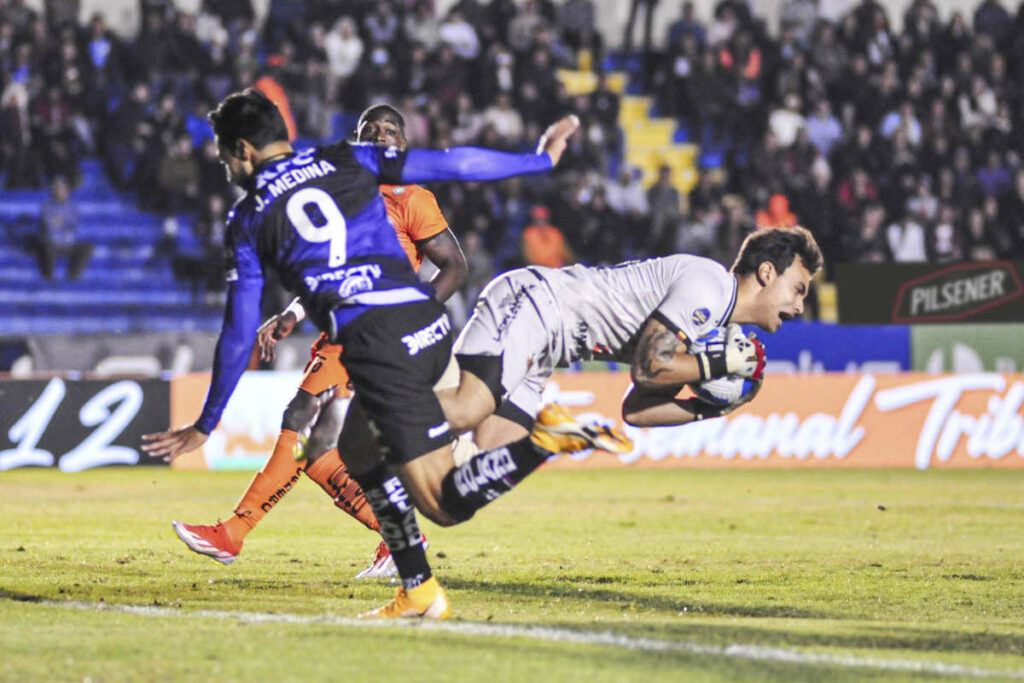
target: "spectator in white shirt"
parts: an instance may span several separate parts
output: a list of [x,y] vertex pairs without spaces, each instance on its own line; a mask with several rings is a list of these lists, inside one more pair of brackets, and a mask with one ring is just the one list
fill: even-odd
[[343,16],[336,23],[325,39],[325,47],[330,75],[336,79],[342,79],[347,78],[353,74],[359,66],[365,46],[357,34],[355,21],[351,17]]
[[896,262],[924,262],[928,261],[926,249],[926,232],[923,226],[915,220],[910,214],[906,214],[901,221],[890,224],[887,229],[886,234],[890,249]]
[[502,140],[504,144],[513,145],[517,143],[523,135],[524,127],[522,118],[518,111],[513,108],[510,96],[506,93],[500,93],[494,105],[486,109],[483,115],[483,126],[491,126]]
[[805,118],[800,112],[801,104],[800,97],[793,93],[785,95],[784,102],[784,107],[774,110],[769,117],[769,128],[774,134],[778,145],[783,148],[791,146],[795,141],[800,130],[806,127],[807,123]]
[[465,20],[460,12],[452,11],[441,25],[440,30],[440,41],[450,44],[460,58],[468,60],[475,59],[480,52],[480,43],[475,28]]
[[409,39],[432,52],[440,42],[440,23],[435,14],[431,0],[418,0],[412,12],[407,14],[404,23],[404,30]]
[[897,109],[888,113],[882,121],[880,132],[883,137],[891,138],[898,128],[903,129],[909,144],[915,148],[919,146],[922,138],[922,127],[914,111],[913,104],[904,100]]
[[641,217],[648,213],[648,203],[645,189],[638,171],[630,166],[623,164],[615,180],[606,180],[605,189],[605,196],[610,207],[617,213],[621,215],[633,214]]

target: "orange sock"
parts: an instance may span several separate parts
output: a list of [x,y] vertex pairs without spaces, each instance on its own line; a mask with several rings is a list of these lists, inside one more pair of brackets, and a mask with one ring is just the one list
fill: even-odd
[[373,531],[379,532],[380,526],[359,484],[348,474],[337,449],[332,449],[306,467],[305,472],[314,481],[333,499],[335,505]]
[[298,439],[297,432],[290,430],[282,430],[275,444],[274,450],[263,469],[256,474],[245,493],[234,509],[234,514],[223,523],[231,540],[236,543],[241,543],[250,530],[260,521],[267,512],[277,504],[299,479],[299,475],[305,465],[305,459],[295,460],[294,449]]

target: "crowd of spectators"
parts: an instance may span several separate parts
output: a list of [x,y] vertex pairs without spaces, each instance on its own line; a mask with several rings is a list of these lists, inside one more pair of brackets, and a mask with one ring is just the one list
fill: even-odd
[[[665,111],[685,121],[699,143],[723,151],[722,181],[714,186],[699,186],[689,199],[689,213],[707,222],[727,221],[727,212],[713,207],[725,196],[745,206],[744,217],[763,225],[772,201],[787,200],[786,214],[815,231],[830,265],[843,262],[952,261],[1024,256],[1024,142],[1019,133],[1024,125],[1024,2],[1013,15],[997,0],[980,1],[970,18],[956,11],[943,22],[932,0],[913,0],[902,16],[902,29],[894,32],[887,8],[874,0],[863,0],[834,22],[821,16],[816,0],[786,0],[781,4],[779,33],[770,36],[742,1],[723,0],[708,23],[698,22],[688,1],[668,31],[666,49],[651,76],[651,88]],[[740,237],[720,228],[715,231],[725,247]],[[695,239],[681,230],[681,246]]]
[[[222,254],[223,224],[211,214],[233,201],[204,116],[226,93],[255,84],[286,105],[289,122],[303,139],[324,140],[350,132],[336,127],[371,102],[389,101],[404,111],[411,146],[439,147],[473,144],[519,151],[532,149],[546,124],[571,111],[584,122],[554,176],[432,187],[472,261],[470,291],[477,291],[484,276],[540,258],[596,264],[684,250],[728,260],[746,233],[760,223],[802,222],[819,237],[829,264],[845,261],[939,261],[1024,256],[1024,176],[1020,130],[1024,122],[1024,3],[1013,16],[995,0],[984,0],[969,19],[957,13],[943,22],[931,0],[914,0],[894,32],[884,5],[864,0],[835,22],[819,15],[817,0],[784,0],[779,31],[771,33],[743,0],[721,0],[705,21],[684,1],[660,51],[645,34],[643,66],[633,75],[664,115],[676,116],[704,151],[698,184],[687,196],[680,196],[668,167],[646,188],[637,170],[621,164],[623,137],[618,125],[619,99],[600,72],[595,92],[572,97],[556,76],[556,68],[600,68],[607,54],[592,0],[459,0],[442,16],[432,0],[271,0],[267,17],[258,24],[251,0],[203,0],[196,15],[178,11],[171,0],[139,0],[142,20],[138,35],[126,39],[109,30],[101,13],[78,25],[78,0],[46,0],[48,11],[40,17],[20,0],[0,0],[0,161],[6,188],[38,188],[62,175],[73,187],[82,155],[98,155],[116,186],[136,193],[142,207],[169,215],[199,214],[204,255]],[[203,283],[213,277],[201,259],[181,258],[181,273]],[[639,0],[629,14],[644,11],[644,34],[657,1]],[[178,224],[167,221],[167,239],[173,244]]]

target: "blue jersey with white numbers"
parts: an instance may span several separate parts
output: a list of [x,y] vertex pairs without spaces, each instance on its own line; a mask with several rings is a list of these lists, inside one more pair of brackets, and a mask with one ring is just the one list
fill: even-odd
[[386,208],[379,196],[378,183],[401,177],[404,153],[375,146],[359,146],[360,153],[373,152],[379,169],[377,176],[357,160],[351,145],[344,143],[307,150],[266,166],[255,176],[251,190],[229,216],[229,278],[262,278],[263,267],[275,269],[286,289],[297,294],[314,324],[334,338],[342,327],[369,307],[423,301],[433,293],[414,273],[387,217]]
[[343,142],[291,154],[261,167],[229,215],[227,234],[229,291],[223,327],[215,354],[212,381],[206,404],[196,426],[207,434],[214,428],[249,359],[260,320],[260,302],[265,270],[275,270],[285,287],[297,294],[313,322],[336,341],[340,330],[371,307],[399,305],[429,299],[434,291],[418,279],[399,243],[378,190],[378,184],[407,184],[444,180],[493,180],[552,168],[548,154],[521,155],[476,148],[401,151],[394,148]]

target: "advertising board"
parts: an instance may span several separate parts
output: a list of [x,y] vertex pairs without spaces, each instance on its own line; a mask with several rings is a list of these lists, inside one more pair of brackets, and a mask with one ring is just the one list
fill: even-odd
[[[770,376],[755,401],[726,417],[683,426],[650,428],[623,427],[637,445],[632,453],[621,455],[590,451],[552,459],[550,467],[885,467],[925,469],[951,467],[1024,467],[1024,375],[980,372],[959,374],[861,373]],[[226,409],[224,419],[201,452],[180,458],[174,466],[219,469],[256,469],[267,459],[279,429],[281,414],[299,381],[297,373],[248,373]],[[544,398],[567,405],[580,419],[601,421],[621,426],[621,400],[630,382],[626,372],[557,373],[548,383]],[[192,421],[200,410],[208,381],[205,374],[176,379],[172,396],[172,425]]]
[[837,271],[839,320],[844,324],[900,324],[978,322],[1018,322],[1024,319],[1024,261],[992,261],[948,264],[904,263],[882,264],[838,264]]
[[[681,426],[649,428],[623,427],[635,442],[634,452],[620,456],[594,451],[559,457],[549,464],[554,467],[886,467],[927,469],[933,467],[1024,467],[1024,374],[980,373],[932,375],[921,373],[879,374],[780,375],[767,378],[757,399],[727,417]],[[619,404],[630,380],[626,373],[555,375],[547,389],[547,398],[567,405],[581,419],[621,425]]]
[[892,373],[910,369],[910,331],[907,326],[887,325],[863,326],[842,326],[829,323],[794,321],[783,325],[776,333],[767,333],[752,327],[766,346],[768,360],[765,372],[772,374],[839,372],[861,372]]
[[974,372],[989,371],[1009,373],[1024,371],[1024,323],[1003,323],[1001,324],[915,325],[911,329],[912,369],[929,372]]
[[[220,424],[210,435],[201,451],[184,455],[173,463],[175,467],[190,469],[237,470],[257,470],[264,464],[271,452],[281,428],[283,412],[294,395],[301,379],[301,371],[288,372],[248,372],[244,374],[225,408]],[[170,416],[172,425],[179,426],[189,424],[197,418],[204,404],[211,377],[206,373],[194,373],[177,377],[172,382]]]
[[164,465],[161,460],[149,458],[139,450],[142,434],[166,430],[169,411],[170,382],[160,380],[71,380],[56,377],[46,380],[0,380],[0,470],[29,466],[57,467],[63,471],[74,472],[105,465]]

